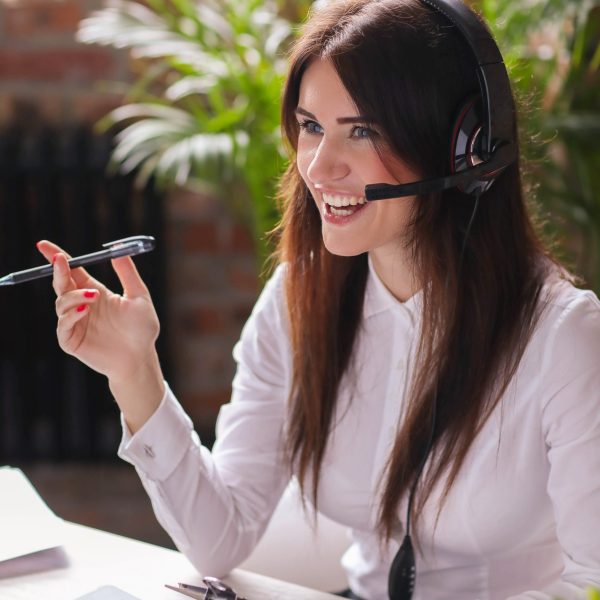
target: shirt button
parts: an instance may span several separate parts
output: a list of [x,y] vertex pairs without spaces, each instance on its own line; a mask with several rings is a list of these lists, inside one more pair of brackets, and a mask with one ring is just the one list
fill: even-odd
[[143,446],[143,449],[146,455],[147,456],[151,458],[155,458],[155,454],[151,446],[146,444],[146,445]]

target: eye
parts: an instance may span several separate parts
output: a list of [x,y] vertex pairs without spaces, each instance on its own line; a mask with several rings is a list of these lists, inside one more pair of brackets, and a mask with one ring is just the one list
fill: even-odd
[[356,126],[352,128],[351,137],[362,139],[372,138],[376,136],[377,132],[369,127],[363,126]]
[[322,128],[319,124],[312,120],[305,120],[298,123],[301,130],[306,132],[310,134],[317,134],[322,132]]

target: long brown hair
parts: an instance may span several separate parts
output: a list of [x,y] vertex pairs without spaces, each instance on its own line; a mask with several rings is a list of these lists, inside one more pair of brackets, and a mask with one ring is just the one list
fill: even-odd
[[[419,197],[414,204],[408,245],[423,288],[422,319],[416,365],[406,411],[387,464],[379,517],[381,537],[388,540],[396,523],[398,505],[414,483],[430,434],[434,401],[437,405],[433,450],[413,508],[413,519],[417,520],[434,485],[444,479],[447,494],[475,437],[500,399],[518,365],[538,317],[540,290],[554,261],[540,242],[524,202],[518,161],[507,168],[482,198],[465,244],[462,268],[459,262],[467,225],[473,210],[473,198],[456,189]],[[448,148],[452,122],[459,102],[478,90],[474,58],[466,43],[445,18],[419,0],[340,0],[321,9],[310,18],[293,50],[282,105],[282,128],[293,159],[297,148],[298,127],[295,116],[301,78],[309,62],[319,58],[330,60],[360,113],[374,117],[385,138],[385,147],[427,179],[449,173]],[[350,367],[353,347],[360,324],[368,267],[366,254],[347,258],[330,254],[322,242],[320,216],[293,160],[281,182],[280,193],[284,211],[279,231],[278,260],[286,262],[286,292],[293,353],[293,380],[287,436],[290,463],[305,489],[308,473],[312,473],[311,495],[316,505],[320,469],[330,433],[340,379]]]

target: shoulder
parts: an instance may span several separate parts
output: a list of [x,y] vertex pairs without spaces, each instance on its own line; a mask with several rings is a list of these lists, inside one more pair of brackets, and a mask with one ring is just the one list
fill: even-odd
[[558,279],[545,284],[541,300],[543,311],[534,336],[534,343],[530,353],[529,372],[536,383],[536,395],[540,404],[543,431],[548,448],[568,447],[582,440],[600,440],[600,301],[592,291],[579,289],[567,281]]
[[280,263],[275,268],[267,280],[257,300],[251,314],[255,317],[280,315],[282,318],[286,311],[285,292],[285,276],[287,268],[286,263]]
[[546,381],[562,386],[582,374],[594,371],[600,373],[600,301],[593,291],[578,288],[566,280],[555,277],[551,277],[543,287],[541,299],[541,314],[536,333],[538,356],[542,358],[541,371]]
[[273,299],[282,296],[284,292],[285,279],[287,268],[287,263],[279,263],[272,271],[266,282],[260,297],[259,301],[264,297]]
[[542,313],[541,322],[550,335],[572,336],[574,335],[587,337],[586,334],[600,334],[600,301],[594,292],[588,289],[579,289],[567,280],[555,277],[551,277],[544,285],[541,296]]
[[245,325],[242,332],[242,338],[252,335],[278,337],[287,333],[287,308],[285,300],[285,283],[286,263],[277,265],[266,282],[255,303],[250,316]]

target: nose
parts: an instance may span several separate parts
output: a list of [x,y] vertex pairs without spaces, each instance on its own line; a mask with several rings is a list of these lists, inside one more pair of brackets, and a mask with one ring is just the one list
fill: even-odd
[[328,140],[324,135],[315,149],[312,158],[307,169],[307,175],[310,181],[314,184],[324,184],[333,180],[338,180],[342,179],[350,173],[350,166],[347,161],[343,150],[332,140]]

